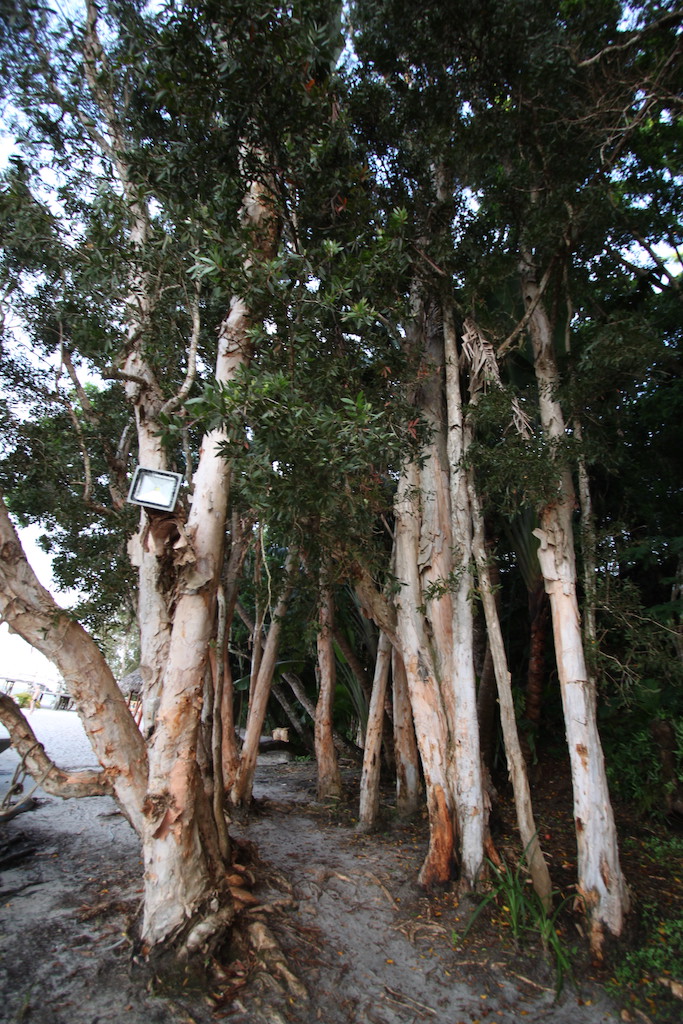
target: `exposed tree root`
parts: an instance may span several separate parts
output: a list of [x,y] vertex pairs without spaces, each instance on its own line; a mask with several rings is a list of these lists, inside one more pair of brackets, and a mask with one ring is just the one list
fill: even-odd
[[288,967],[285,955],[270,929],[261,921],[253,921],[247,927],[247,933],[250,943],[260,965],[259,975],[265,972],[270,981],[280,981],[284,983],[286,991],[299,1002],[304,1002],[308,1001],[308,994],[304,986]]
[[184,997],[192,990],[201,991],[203,998],[209,998],[215,1007],[238,1007],[243,1001],[248,1007],[250,1017],[255,1023],[276,1024],[281,1019],[273,1004],[282,1000],[283,1009],[294,1001],[299,1005],[308,1003],[308,994],[304,986],[291,969],[279,942],[264,920],[266,916],[281,915],[284,910],[297,904],[290,896],[262,901],[253,891],[257,886],[268,887],[271,898],[273,888],[290,892],[291,888],[282,877],[272,872],[261,862],[254,843],[237,839],[233,844],[233,862],[225,875],[223,894],[219,890],[169,946],[161,950],[152,950],[137,959],[138,964],[151,972],[150,984],[164,992],[176,992]]

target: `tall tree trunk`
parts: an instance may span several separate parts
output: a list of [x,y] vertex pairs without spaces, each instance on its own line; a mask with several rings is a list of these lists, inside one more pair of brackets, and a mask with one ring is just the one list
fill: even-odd
[[315,714],[315,730],[314,735],[317,766],[317,795],[319,800],[339,798],[342,794],[342,783],[333,738],[332,719],[336,678],[336,672],[333,642],[334,626],[334,604],[332,590],[324,583],[320,591],[319,628],[317,636],[317,651],[319,691]]
[[[170,645],[154,732],[150,746],[149,791],[145,802],[146,826],[142,837],[145,866],[145,907],[142,930],[143,940],[153,945],[179,930],[191,915],[206,902],[207,894],[215,889],[216,866],[208,862],[196,814],[200,782],[196,759],[197,735],[201,713],[203,680],[215,624],[217,591],[223,562],[223,546],[229,487],[229,466],[218,446],[227,439],[224,432],[216,428],[204,438],[194,483],[192,505],[185,532],[192,546],[192,561],[185,565],[180,577]],[[220,335],[216,380],[229,381],[243,360],[243,347],[248,320],[241,300],[234,300],[226,329]]]
[[474,623],[471,598],[472,540],[472,515],[464,458],[466,450],[465,425],[456,332],[452,306],[446,302],[443,307],[444,353],[446,368],[446,396],[448,415],[448,460],[449,464],[453,549],[452,556],[453,604],[453,684],[455,695],[455,719],[453,728],[457,810],[461,837],[461,886],[474,887],[484,860],[484,834],[487,826],[479,738],[474,661]]
[[298,552],[290,549],[285,566],[285,582],[273,614],[249,705],[246,728],[237,776],[229,795],[233,805],[248,805],[251,800],[260,740],[266,715],[277,658],[282,622],[287,610],[294,580],[294,573],[298,564]]
[[[300,705],[308,715],[313,725],[315,724],[316,712],[315,704],[307,695],[302,681],[293,672],[283,672],[283,677],[289,686]],[[360,753],[358,748],[333,728],[333,740],[337,751],[360,761]],[[315,745],[313,741],[312,752],[315,753]]]
[[380,791],[381,752],[385,701],[391,661],[391,644],[385,634],[381,634],[375,668],[365,741],[363,765],[360,788],[359,825],[363,828],[372,828],[375,824],[379,813]]
[[418,572],[418,560],[420,545],[420,474],[416,464],[412,463],[404,468],[399,484],[395,507],[396,519],[396,576],[402,585],[395,598],[398,637],[408,685],[417,741],[423,770],[429,819],[429,847],[419,874],[419,882],[426,886],[447,882],[452,879],[457,855],[454,801],[449,773],[449,752],[451,748],[447,716],[443,703],[431,652],[431,643],[425,632],[424,598]]
[[417,347],[422,357],[421,381],[414,399],[430,431],[430,439],[423,449],[419,465],[411,464],[403,468],[396,499],[396,576],[402,585],[395,599],[397,618],[397,642],[404,664],[424,776],[430,823],[430,846],[419,877],[424,884],[447,881],[456,863],[461,862],[461,887],[467,889],[474,885],[483,862],[486,813],[478,740],[473,653],[473,624],[468,592],[471,554],[471,520],[466,484],[457,452],[462,448],[462,409],[453,319],[433,302],[426,308],[415,287],[413,297],[414,318],[407,342]]
[[396,808],[399,815],[407,817],[417,812],[421,801],[421,788],[419,756],[416,739],[406,673],[400,653],[393,647],[392,652],[392,686],[394,741],[396,780]]
[[552,903],[552,887],[549,873],[540,845],[534,819],[526,769],[518,734],[510,676],[497,607],[490,575],[483,519],[473,473],[469,473],[468,481],[473,519],[473,549],[476,562],[480,593],[484,610],[498,693],[500,716],[508,768],[513,787],[519,832],[526,861],[529,867],[534,888],[546,908],[550,910]]
[[[186,552],[176,586],[177,599],[156,724],[149,751],[149,784],[144,806],[143,854],[145,863],[145,903],[142,930],[142,940],[152,946],[191,926],[193,917],[205,918],[200,927],[205,937],[211,916],[216,930],[231,922],[230,896],[220,914],[207,916],[206,909],[221,883],[220,866],[210,856],[211,835],[207,833],[209,815],[200,816],[204,793],[200,783],[196,753],[202,698],[202,685],[215,624],[216,595],[223,563],[223,548],[228,505],[230,469],[220,446],[228,440],[224,428],[214,428],[204,436],[195,476],[192,503],[184,533],[192,552]],[[218,384],[230,381],[251,356],[250,319],[245,301],[237,295],[232,299],[229,314],[219,330],[215,377]],[[244,199],[243,224],[250,231],[253,246],[260,251],[269,241],[272,248],[276,233],[269,197],[261,183],[253,182]],[[190,934],[184,941],[191,946],[195,939]]]
[[[539,529],[534,531],[540,542],[538,557],[551,607],[554,641],[572,775],[578,855],[578,892],[591,922],[591,942],[596,953],[600,952],[605,927],[614,935],[620,935],[628,905],[628,892],[620,866],[615,825],[607,784],[603,754],[596,722],[596,693],[586,667],[576,588],[576,567],[573,537],[573,510],[576,504],[573,483],[568,469],[558,466],[560,486],[557,498],[542,510]],[[531,312],[529,327],[532,343],[542,426],[550,443],[563,440],[565,436],[564,416],[557,397],[559,378],[554,355],[551,325],[539,293],[534,269],[530,258],[526,257],[521,269],[524,300]]]

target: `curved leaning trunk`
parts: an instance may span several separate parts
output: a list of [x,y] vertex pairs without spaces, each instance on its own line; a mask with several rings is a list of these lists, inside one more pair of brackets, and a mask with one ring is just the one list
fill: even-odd
[[113,796],[114,790],[105,771],[84,769],[71,772],[60,769],[47,755],[44,747],[37,739],[31,726],[14,700],[4,693],[0,693],[0,721],[7,729],[10,735],[11,744],[22,761],[27,771],[46,793],[66,799],[76,797],[99,796]]
[[110,669],[95,642],[71,616],[60,608],[50,594],[40,583],[28,563],[4,502],[0,495],[0,614],[13,630],[50,660],[59,668],[94,751],[104,770],[122,809],[137,831],[141,832],[143,825],[142,808],[147,782],[147,755],[144,742]]
[[480,593],[485,615],[489,644],[496,682],[500,709],[500,718],[509,775],[512,782],[519,831],[525,858],[528,865],[535,891],[548,911],[552,908],[552,885],[548,868],[543,855],[534,818],[526,768],[518,733],[510,677],[499,616],[490,575],[484,530],[484,522],[473,474],[470,472],[468,481],[473,519],[473,550],[476,562]]
[[[576,564],[574,548],[572,515],[576,503],[571,473],[566,469],[561,471],[559,497],[541,512],[540,527],[533,532],[540,542],[538,556],[545,587],[550,599],[553,633],[571,767],[578,856],[578,889],[592,926],[591,946],[599,954],[604,926],[615,936],[621,933],[629,902],[626,884],[620,867],[615,823],[609,795],[602,748],[596,722],[596,692],[586,666],[576,586]],[[539,295],[533,268],[528,260],[521,270],[525,301],[534,310],[528,323],[532,342],[542,425],[547,438],[551,441],[565,437],[565,424],[561,407],[556,397],[558,377],[553,348],[551,324]]]

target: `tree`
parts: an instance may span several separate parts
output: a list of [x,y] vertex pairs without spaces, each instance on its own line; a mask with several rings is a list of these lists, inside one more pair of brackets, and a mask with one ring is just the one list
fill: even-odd
[[[50,237],[40,260],[26,264],[31,232],[16,219],[6,264],[9,286],[16,289],[33,342],[47,352],[57,347],[81,406],[73,419],[92,513],[103,514],[102,502],[92,507],[92,462],[83,424],[91,425],[104,452],[111,509],[122,519],[127,459],[108,443],[104,425],[79,378],[77,361],[120,382],[116,398],[125,398],[134,417],[139,463],[163,471],[181,454],[167,428],[192,393],[200,361],[209,360],[209,340],[221,302],[228,307],[218,321],[214,383],[225,389],[255,350],[250,328],[258,314],[249,293],[261,266],[274,258],[282,222],[275,196],[275,148],[284,144],[272,133],[282,111],[261,112],[259,89],[245,102],[250,86],[244,69],[256,52],[269,61],[270,72],[284,76],[305,105],[311,52],[317,55],[320,75],[336,46],[335,17],[321,7],[301,23],[266,5],[245,8],[239,30],[202,5],[149,17],[134,3],[102,9],[88,1],[82,22],[69,23],[50,12],[18,7],[3,58],[12,98],[30,159],[9,172],[9,188],[20,178],[29,181],[21,211],[41,220]],[[144,690],[144,742],[93,639],[44,593],[28,568],[3,504],[3,613],[13,627],[59,664],[120,804],[142,838],[145,867],[145,896],[142,938],[147,948],[176,942],[188,952],[212,940],[232,921],[234,910],[222,867],[223,808],[207,802],[197,752],[204,681],[215,624],[228,506],[230,464],[222,449],[230,441],[226,426],[210,425],[199,440],[196,469],[185,465],[192,487],[190,504],[168,518],[143,511],[129,550],[137,575],[137,606]],[[227,221],[234,250],[231,271],[240,284],[231,299],[221,287],[213,297],[201,286],[207,268],[217,270],[214,262],[197,254],[216,231],[208,223]],[[46,158],[59,182],[63,209],[53,212],[32,194],[41,160]],[[239,85],[236,110],[210,104],[197,89],[211,81],[209,71]],[[105,296],[100,334],[90,334],[82,304],[93,290]],[[212,173],[228,153],[228,173],[199,174],[197,145]],[[183,343],[184,372],[167,331],[172,323]],[[192,51],[200,77],[178,73],[178,57],[186,63]],[[33,272],[38,285],[30,295],[21,276]],[[179,432],[188,453],[194,438],[182,427]],[[295,131],[291,118],[279,122],[280,132]],[[24,505],[24,512],[40,518],[44,509]],[[318,31],[312,17],[319,12],[324,27]]]
[[[596,695],[582,651],[572,520],[575,490],[568,453],[571,435],[581,431],[581,410],[573,407],[571,425],[564,408],[561,344],[570,340],[578,320],[590,318],[589,274],[615,230],[613,189],[619,193],[631,160],[653,169],[652,149],[645,158],[638,136],[644,123],[662,135],[676,108],[671,75],[680,11],[662,12],[644,5],[626,21],[621,4],[583,5],[506,5],[504,11],[462,6],[455,15],[427,4],[418,17],[399,0],[379,5],[359,3],[360,46],[368,71],[361,98],[371,96],[391,110],[393,137],[376,135],[376,153],[393,169],[390,156],[396,148],[405,156],[398,175],[388,177],[390,187],[407,189],[417,212],[430,207],[430,175],[447,172],[448,189],[455,197],[443,208],[447,230],[435,230],[440,210],[435,204],[428,228],[417,232],[416,252],[461,313],[474,308],[500,359],[521,348],[537,378],[537,421],[547,476],[535,509],[540,518],[540,566],[552,606],[556,660],[561,683],[574,786],[579,854],[579,882],[593,926],[594,947],[598,949],[604,928],[618,935],[628,901],[619,861],[596,718]],[[658,282],[677,288],[670,272],[643,231],[636,235],[655,266]],[[648,232],[672,238],[668,216],[666,226],[648,216]],[[509,462],[508,490],[521,492],[519,469]],[[581,308],[573,275],[586,275]],[[615,111],[624,112],[624,129],[615,130]],[[574,735],[577,719],[585,724],[586,736]],[[648,171],[654,192],[662,188],[655,175]],[[582,470],[582,494],[588,495],[586,474]],[[594,855],[607,867],[601,877]],[[623,253],[624,235],[614,248]]]

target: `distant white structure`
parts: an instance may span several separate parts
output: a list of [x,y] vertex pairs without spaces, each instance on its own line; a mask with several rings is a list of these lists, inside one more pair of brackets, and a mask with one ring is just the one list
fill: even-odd
[[16,696],[20,694],[31,694],[31,706],[38,706],[49,709],[68,709],[71,705],[71,700],[68,694],[63,680],[43,682],[34,679],[23,678],[15,676],[0,676],[0,691],[10,696]]

